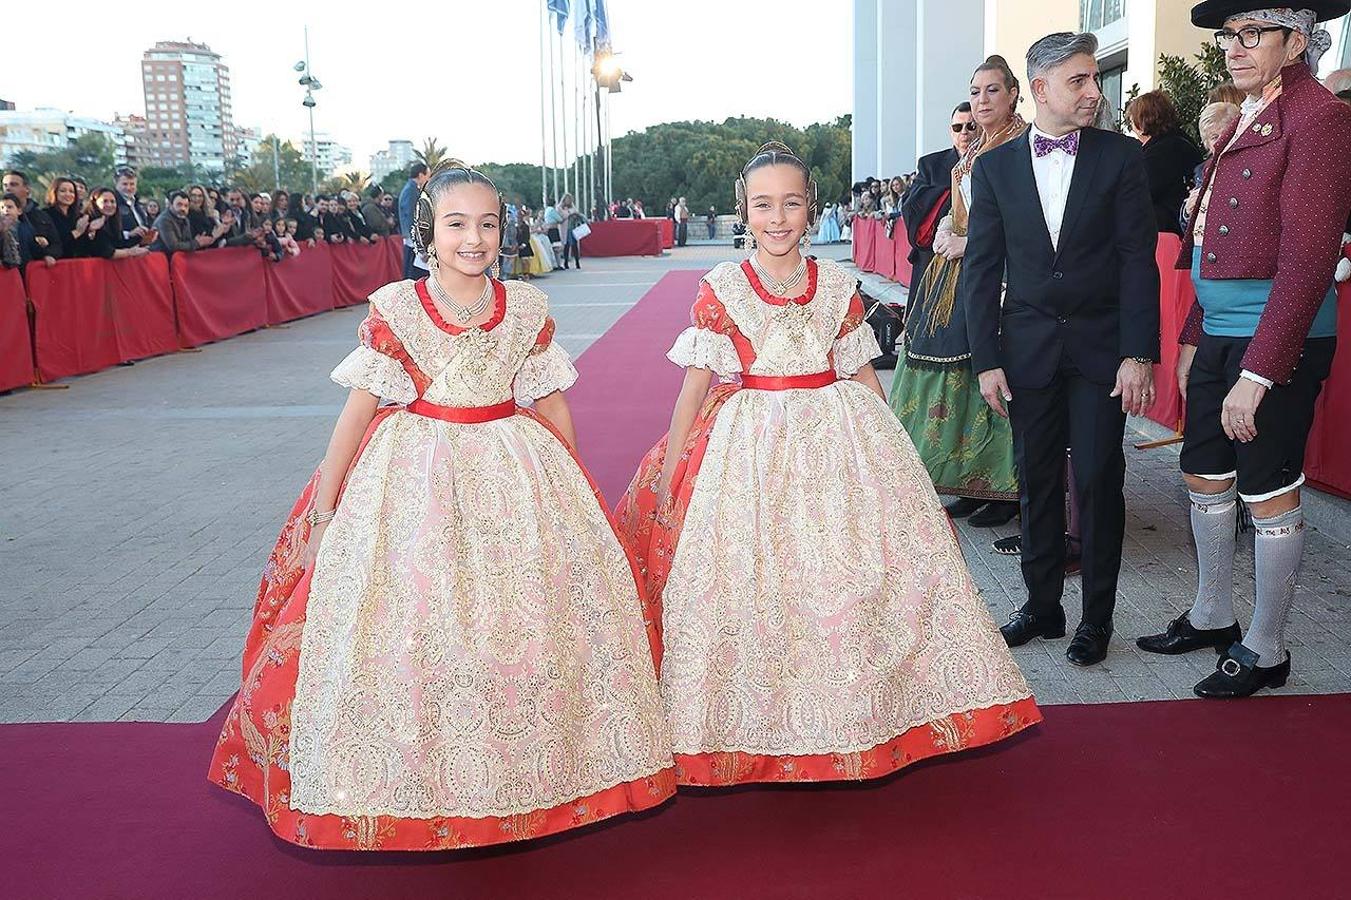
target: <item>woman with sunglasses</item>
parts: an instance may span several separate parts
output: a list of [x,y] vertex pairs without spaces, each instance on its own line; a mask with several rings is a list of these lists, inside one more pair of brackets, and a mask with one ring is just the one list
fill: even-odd
[[[965,316],[957,292],[966,240],[972,168],[978,156],[1021,135],[1028,125],[1016,112],[1020,84],[1002,57],[992,56],[975,71],[970,84],[970,102],[955,109],[952,122],[955,163],[946,182],[909,195],[904,213],[913,246],[922,248],[931,240],[931,249],[913,257],[915,285],[907,314],[903,353],[899,353],[890,404],[913,440],[939,494],[958,497],[945,508],[955,518],[968,516],[975,527],[993,527],[1007,523],[1018,513],[1018,486],[1008,421],[993,414],[984,401],[971,368]],[[950,205],[949,214],[935,207]]]

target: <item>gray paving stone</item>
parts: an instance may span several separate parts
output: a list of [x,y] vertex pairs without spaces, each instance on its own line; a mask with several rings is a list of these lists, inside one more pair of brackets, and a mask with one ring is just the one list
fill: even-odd
[[[341,310],[212,345],[198,353],[173,355],[73,380],[69,390],[1,395],[0,471],[0,721],[204,721],[238,689],[242,647],[266,556],[293,498],[320,459],[342,399],[326,374],[351,345],[360,310]],[[1108,661],[1092,670],[1077,670],[1063,658],[1067,641],[1036,641],[1014,652],[1042,704],[1184,698],[1215,665],[1214,653],[1154,659],[1134,650],[1135,635],[1157,629],[1189,605],[1196,586],[1185,495],[1177,473],[1177,447],[1137,452],[1128,433],[1128,521],[1116,631]],[[1296,673],[1287,691],[1351,691],[1351,505],[1306,491],[1311,527],[1290,630]],[[550,294],[561,345],[579,355],[669,269],[708,267],[729,254],[725,244],[687,247],[662,258],[595,260],[581,272],[554,273],[536,282]],[[1024,601],[1018,561],[991,553],[990,540],[1015,532],[1013,527],[982,531],[959,524],[959,538],[973,577],[995,618],[1001,622]],[[1253,607],[1251,534],[1240,538],[1235,607],[1246,625]],[[1077,619],[1081,592],[1074,578],[1066,584],[1065,605],[1072,625]],[[864,278],[873,295],[903,300],[903,289]],[[847,246],[818,249],[842,257]],[[1151,424],[1131,422],[1152,437]]]

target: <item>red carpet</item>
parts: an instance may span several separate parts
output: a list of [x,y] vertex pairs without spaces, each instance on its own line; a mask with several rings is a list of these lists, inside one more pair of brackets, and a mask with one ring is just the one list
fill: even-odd
[[[1044,725],[994,748],[923,763],[879,784],[765,788],[688,794],[652,813],[525,845],[462,853],[366,855],[305,852],[273,838],[253,805],[208,784],[203,775],[220,719],[200,725],[106,724],[0,726],[0,898],[102,898],[258,898],[635,898],[1014,898],[1351,897],[1344,872],[1351,839],[1345,812],[1351,805],[1344,749],[1351,734],[1351,697],[1266,698],[1232,705],[1191,702],[1049,707]],[[664,428],[680,372],[661,355],[684,324],[697,273],[670,273],[578,362],[584,379],[572,396],[585,456],[609,497],[618,497],[638,457]]]

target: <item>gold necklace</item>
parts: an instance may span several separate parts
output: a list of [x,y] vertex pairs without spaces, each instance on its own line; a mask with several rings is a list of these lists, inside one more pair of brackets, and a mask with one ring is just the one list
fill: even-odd
[[799,263],[793,272],[784,280],[778,280],[768,273],[758,260],[758,254],[752,254],[750,260],[752,267],[761,281],[771,294],[782,297],[798,285],[805,276],[807,268],[807,261],[805,257],[800,258]]
[[472,304],[462,304],[452,298],[439,284],[435,277],[428,278],[428,282],[434,295],[451,310],[456,321],[460,323],[466,323],[484,312],[493,298],[493,283],[491,278],[485,276],[485,286],[478,299]]

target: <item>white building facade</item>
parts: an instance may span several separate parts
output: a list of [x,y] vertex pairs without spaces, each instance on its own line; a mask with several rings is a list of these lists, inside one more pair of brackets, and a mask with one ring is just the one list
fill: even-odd
[[[1003,55],[1022,84],[1025,96],[1018,109],[1029,121],[1035,113],[1027,92],[1024,58],[1028,47],[1044,34],[1063,31],[1092,31],[1099,37],[1099,63],[1105,94],[1118,111],[1134,86],[1144,93],[1157,87],[1160,54],[1193,59],[1213,33],[1190,25],[1190,11],[1196,0],[854,0],[854,77],[852,178],[886,177],[913,172],[920,156],[948,147],[951,109],[967,98],[970,74],[989,54]],[[1351,26],[1347,17],[1324,25],[1333,35],[1333,48],[1322,59],[1319,75],[1351,64]]]
[[370,171],[373,181],[379,182],[394,172],[407,169],[415,158],[413,143],[407,140],[390,140],[386,149],[379,150],[370,157]]

